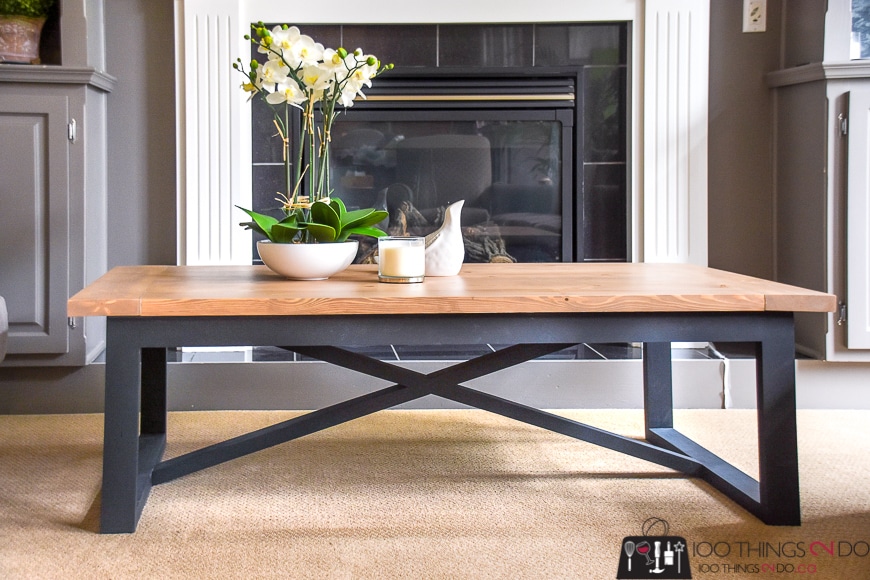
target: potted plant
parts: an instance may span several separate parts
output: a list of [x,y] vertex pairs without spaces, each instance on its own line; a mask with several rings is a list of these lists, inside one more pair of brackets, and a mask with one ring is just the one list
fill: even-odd
[[[371,208],[348,211],[341,199],[331,197],[329,162],[329,150],[332,125],[341,111],[352,106],[357,97],[365,98],[362,89],[371,85],[371,79],[393,65],[381,65],[377,58],[358,49],[351,53],[344,49],[325,48],[294,26],[282,25],[269,30],[262,22],[252,26],[256,38],[246,35],[265,58],[263,62],[253,58],[247,68],[239,58],[232,66],[247,77],[242,87],[252,97],[262,98],[272,110],[278,137],[283,145],[285,192],[278,192],[283,212],[283,220],[240,207],[252,220],[240,224],[265,236],[267,240],[258,242],[258,250],[265,264],[285,276],[293,278],[325,278],[320,270],[316,276],[292,273],[289,269],[303,258],[296,257],[286,258],[282,268],[275,267],[275,256],[287,252],[310,254],[341,253],[334,246],[341,243],[347,247],[342,269],[348,266],[356,254],[358,242],[349,240],[350,235],[380,237],[387,234],[375,226],[387,217],[387,212]],[[295,165],[290,160],[290,115],[293,107],[300,110],[302,119]],[[325,246],[317,250],[301,246]],[[319,118],[314,115],[317,108],[320,113]],[[303,192],[303,180],[308,181]]]
[[0,62],[19,63],[39,63],[39,55],[40,35],[48,14],[56,0],[0,0]]

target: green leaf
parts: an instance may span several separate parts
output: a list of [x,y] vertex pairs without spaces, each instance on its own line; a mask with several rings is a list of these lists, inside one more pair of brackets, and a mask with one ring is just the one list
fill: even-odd
[[334,209],[343,222],[344,220],[344,215],[348,213],[345,205],[343,201],[339,198],[331,198],[329,205]]
[[278,220],[270,216],[262,214],[236,206],[237,207],[249,215],[254,221],[252,222],[244,222],[240,224],[260,233],[271,239],[270,231],[274,225],[278,223]]
[[304,224],[308,232],[319,242],[332,242],[336,241],[337,233],[338,233],[336,229],[328,225],[309,222]]
[[245,227],[245,229],[249,229],[262,235],[268,237],[268,233],[262,230],[255,222],[251,221],[249,222],[240,222],[239,225]]
[[367,226],[359,227],[343,229],[340,236],[341,239],[336,239],[337,242],[346,241],[350,235],[357,235],[370,236],[376,238],[387,236],[387,233],[378,228]]
[[279,243],[291,243],[299,232],[305,229],[297,226],[294,218],[292,224],[288,224],[283,222],[272,226],[269,238],[272,242]]
[[312,206],[310,212],[310,223],[325,225],[333,229],[335,233],[340,232],[342,225],[339,210],[335,209],[329,204],[322,202],[315,202]]
[[283,219],[279,223],[286,226],[293,227],[298,227],[299,216],[295,213],[291,213],[293,214],[288,215]]
[[346,214],[342,224],[344,229],[369,226],[379,223],[388,217],[388,212],[380,210],[370,208],[351,211]]

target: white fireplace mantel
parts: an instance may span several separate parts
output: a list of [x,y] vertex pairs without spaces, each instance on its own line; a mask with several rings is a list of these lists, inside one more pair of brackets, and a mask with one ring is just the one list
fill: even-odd
[[241,78],[229,67],[236,57],[248,54],[249,44],[243,38],[254,21],[321,23],[431,23],[627,21],[631,23],[631,73],[629,94],[631,103],[631,252],[634,261],[707,263],[707,143],[709,24],[709,0],[578,0],[568,3],[531,3],[514,0],[442,0],[436,3],[411,3],[404,0],[383,0],[335,5],[319,3],[289,3],[260,0],[176,0],[178,187],[178,263],[183,264],[238,264],[251,263],[251,234],[238,226],[241,216],[234,206],[251,207],[251,172],[250,109],[239,86]]

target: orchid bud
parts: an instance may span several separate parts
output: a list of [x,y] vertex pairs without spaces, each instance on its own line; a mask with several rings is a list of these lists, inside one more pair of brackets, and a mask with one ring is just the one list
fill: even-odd
[[253,59],[252,58],[250,65],[250,66],[252,70],[253,71],[257,69],[259,65],[259,63],[257,60]]
[[370,66],[374,66],[378,64],[378,63],[377,59],[373,56],[369,56],[366,61],[366,64]]
[[342,47],[339,47],[336,51],[337,54],[343,59],[345,59],[348,55],[348,53],[346,49]]
[[354,52],[354,56],[358,56],[356,57],[362,56],[363,52],[361,48],[357,48]]

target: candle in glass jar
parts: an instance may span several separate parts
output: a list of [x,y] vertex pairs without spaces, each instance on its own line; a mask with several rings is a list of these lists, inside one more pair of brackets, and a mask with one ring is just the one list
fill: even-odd
[[421,237],[383,237],[378,239],[378,270],[379,280],[383,282],[394,282],[401,283],[422,282],[425,274],[425,240]]

